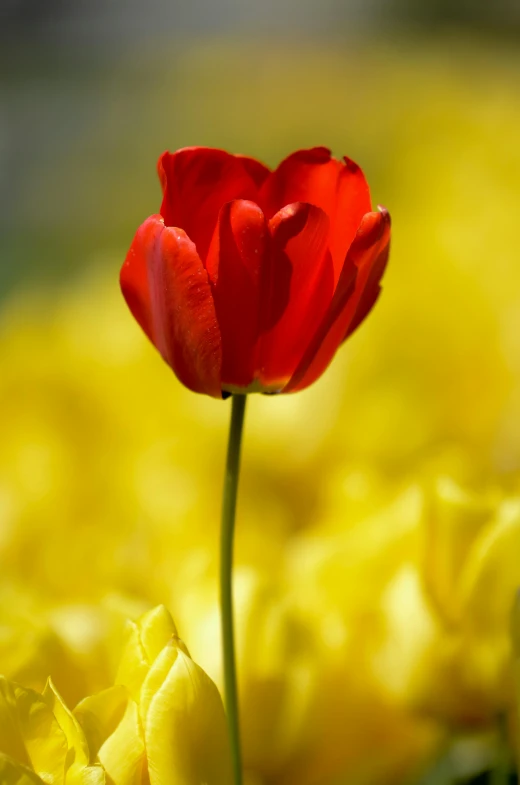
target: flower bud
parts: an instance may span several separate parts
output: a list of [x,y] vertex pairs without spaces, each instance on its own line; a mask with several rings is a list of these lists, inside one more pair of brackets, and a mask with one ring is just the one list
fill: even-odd
[[137,623],[131,623],[131,631],[114,687],[84,700],[78,705],[75,714],[82,726],[94,753],[102,764],[114,785],[134,785],[138,783],[158,785],[228,785],[231,780],[231,767],[225,715],[218,690],[206,673],[192,660],[185,646],[178,636],[173,620],[164,607],[160,606],[145,614]]

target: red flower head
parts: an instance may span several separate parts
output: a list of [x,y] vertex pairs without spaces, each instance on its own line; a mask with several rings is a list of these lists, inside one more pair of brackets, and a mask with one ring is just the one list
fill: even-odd
[[221,398],[223,392],[290,392],[306,388],[324,372],[338,348],[368,314],[377,299],[389,252],[390,222],[387,210],[372,212],[369,189],[361,169],[350,160],[336,161],[324,147],[292,153],[273,172],[256,160],[215,149],[193,147],[162,155],[157,166],[164,194],[160,214],[149,217],[138,230],[121,271],[121,287],[127,303],[136,320],[181,381],[189,389]]

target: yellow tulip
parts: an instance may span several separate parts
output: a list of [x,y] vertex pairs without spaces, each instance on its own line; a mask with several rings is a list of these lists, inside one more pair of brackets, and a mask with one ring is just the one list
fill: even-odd
[[115,686],[80,702],[75,711],[93,753],[106,771],[111,783],[115,785],[135,785],[139,783],[155,785],[228,785],[231,781],[231,766],[225,715],[219,693],[213,682],[191,658],[176,629],[170,615],[162,605],[145,614],[137,623],[131,623],[130,636],[122,658]]
[[[315,551],[310,543],[310,554],[300,556],[306,564],[300,573],[292,562],[298,562],[295,552],[283,569],[270,574],[250,568],[238,568],[235,573],[236,636],[242,746],[245,772],[253,780],[280,785],[326,783],[345,777],[354,782],[402,782],[426,766],[438,748],[442,735],[440,723],[413,715],[403,698],[387,692],[372,669],[371,654],[376,647],[371,628],[372,620],[353,601],[348,617],[342,618],[334,604],[333,598],[324,596],[313,581],[312,559],[321,560],[319,543]],[[218,611],[211,580],[199,580],[179,602],[180,616],[194,655],[220,681]],[[378,753],[376,758],[370,752],[376,742]]]
[[510,704],[510,651],[508,619],[520,573],[517,555],[520,550],[520,498],[506,498],[494,487],[479,493],[467,491],[448,478],[440,478],[434,485],[415,483],[390,504],[386,501],[364,519],[347,522],[340,532],[340,511],[336,505],[337,525],[303,535],[294,547],[291,565],[299,603],[305,607],[328,608],[329,613],[337,612],[358,644],[364,651],[363,661],[371,664],[372,673],[380,680],[380,689],[403,704],[437,718],[447,726],[468,729],[490,725]]
[[42,694],[0,677],[0,783],[7,785],[38,782],[47,785],[105,785],[105,773],[100,765],[90,765],[90,754],[86,739],[79,724],[62,700],[50,680]]
[[509,620],[517,588],[520,583],[520,498],[503,498],[494,490],[488,493],[471,494],[444,480],[439,485],[434,503],[424,516],[425,531],[424,556],[421,564],[425,592],[437,622],[437,634],[425,652],[425,659],[418,666],[411,687],[411,695],[422,705],[441,714],[450,721],[471,727],[491,722],[511,706],[511,649],[509,631]]

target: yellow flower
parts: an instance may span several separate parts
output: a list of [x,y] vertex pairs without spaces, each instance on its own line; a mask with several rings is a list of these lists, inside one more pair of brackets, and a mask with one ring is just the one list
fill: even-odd
[[106,775],[100,765],[90,765],[90,754],[85,736],[79,724],[63,702],[50,680],[42,694],[0,677],[0,782],[4,785],[38,783],[48,785],[104,785]]
[[225,716],[220,696],[214,683],[192,659],[178,635],[170,615],[162,605],[145,614],[137,623],[131,623],[131,632],[121,663],[115,686],[80,702],[75,712],[89,742],[92,753],[105,769],[111,783],[115,785],[135,785],[139,783],[155,785],[228,785],[231,781],[231,767]]
[[[316,610],[327,608],[329,613],[338,613],[370,672],[379,680],[381,691],[413,709],[437,718],[448,727],[470,728],[488,726],[511,704],[510,642],[508,620],[516,588],[520,583],[520,498],[505,498],[494,488],[474,494],[447,478],[440,478],[434,485],[417,483],[404,490],[392,503],[386,502],[363,518],[347,522],[340,531],[341,513],[335,506],[338,525],[304,535],[294,547],[291,568],[299,602]],[[344,503],[347,514],[353,506]]]
[[[370,646],[363,646],[363,639],[369,637],[369,628],[353,606],[347,618],[341,618],[330,597],[318,596],[316,603],[307,595],[305,581],[312,581],[312,570],[296,574],[289,560],[282,569],[267,574],[251,568],[238,568],[235,573],[236,634],[239,696],[244,767],[248,776],[277,785],[327,783],[345,777],[354,782],[403,782],[426,766],[438,747],[442,735],[439,723],[414,716],[402,697],[388,694],[371,669]],[[200,577],[179,604],[182,626],[187,632],[194,655],[216,679],[220,680],[218,609],[210,577],[205,581]],[[375,743],[378,751],[377,758],[371,754]]]
[[509,620],[517,588],[520,583],[520,497],[501,498],[497,491],[477,494],[469,493],[448,480],[442,480],[423,517],[425,536],[423,556],[420,564],[425,595],[436,622],[436,633],[426,650],[411,682],[411,699],[451,721],[467,727],[490,723],[511,706],[511,652]]
[[0,671],[11,680],[40,692],[44,689],[49,675],[66,704],[73,707],[81,699],[113,684],[125,637],[125,623],[128,618],[137,618],[150,607],[150,603],[108,594],[102,603],[50,604],[26,590],[7,584],[0,587]]

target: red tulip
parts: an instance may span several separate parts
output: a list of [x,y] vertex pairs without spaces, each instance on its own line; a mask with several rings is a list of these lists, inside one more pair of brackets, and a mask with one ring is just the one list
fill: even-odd
[[139,228],[121,270],[121,289],[132,314],[183,384],[194,391],[220,397],[227,392],[290,392],[306,388],[323,373],[340,345],[368,314],[377,299],[389,252],[390,220],[387,210],[372,212],[368,186],[360,168],[347,158],[338,162],[325,147],[299,151],[289,156],[272,172],[259,161],[214,149],[193,147],[162,155],[157,166],[164,194],[160,214],[149,217]]

